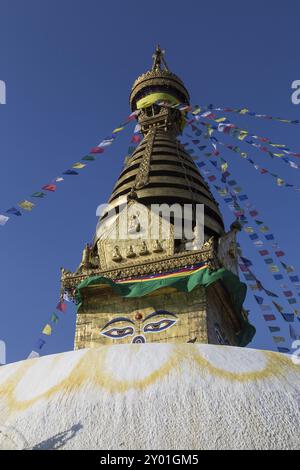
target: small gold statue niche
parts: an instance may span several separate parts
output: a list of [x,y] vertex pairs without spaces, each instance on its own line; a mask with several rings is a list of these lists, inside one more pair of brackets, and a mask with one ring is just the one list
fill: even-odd
[[127,254],[126,253],[127,258],[132,258],[136,257],[136,254],[132,245],[130,245],[128,249]]
[[116,245],[113,250],[112,255],[112,260],[116,262],[120,262],[122,260],[122,256],[120,251],[119,246]]
[[146,241],[143,241],[142,244],[139,254],[142,256],[148,255],[150,253],[148,249]]
[[129,224],[128,231],[130,234],[139,233],[141,230],[141,225],[139,219],[139,213],[135,214],[133,214],[130,218]]
[[162,244],[159,240],[155,240],[153,246],[153,252],[156,253],[160,253],[164,251],[162,245]]

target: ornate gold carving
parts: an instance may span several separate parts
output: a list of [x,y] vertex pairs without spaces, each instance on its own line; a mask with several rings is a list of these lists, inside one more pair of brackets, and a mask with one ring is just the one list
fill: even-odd
[[137,190],[143,188],[148,183],[149,179],[149,175],[151,160],[151,158],[156,131],[155,128],[151,131],[150,137],[149,135],[148,139],[147,144],[145,148],[143,157],[139,166],[138,173],[137,173],[134,185],[134,189]]
[[[112,279],[125,279],[137,277],[141,275],[147,275],[169,271],[187,266],[191,266],[201,262],[206,262],[210,270],[213,271],[220,268],[220,265],[213,247],[195,251],[175,254],[171,256],[165,256],[158,259],[146,260],[141,264],[128,265],[120,268],[102,270],[98,269],[93,269],[90,275],[97,276],[103,276]],[[72,273],[64,270],[62,273],[62,288],[68,290],[73,290],[81,282],[88,277],[88,275]]]

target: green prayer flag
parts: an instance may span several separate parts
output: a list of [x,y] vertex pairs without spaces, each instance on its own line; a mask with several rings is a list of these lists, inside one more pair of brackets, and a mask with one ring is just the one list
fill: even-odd
[[36,192],[32,194],[31,197],[33,197],[42,198],[46,196],[47,195],[43,192]]

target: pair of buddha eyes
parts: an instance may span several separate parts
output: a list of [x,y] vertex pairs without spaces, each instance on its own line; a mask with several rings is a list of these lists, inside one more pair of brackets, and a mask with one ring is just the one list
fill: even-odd
[[[175,324],[177,320],[175,319],[163,318],[158,321],[149,323],[148,323],[142,328],[143,333],[155,333],[163,331],[169,328]],[[113,339],[121,339],[135,334],[135,327],[127,326],[122,328],[112,328],[108,330],[100,332],[102,335]]]

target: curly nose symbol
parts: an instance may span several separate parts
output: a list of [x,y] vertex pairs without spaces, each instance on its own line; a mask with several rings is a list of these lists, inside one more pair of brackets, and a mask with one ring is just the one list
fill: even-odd
[[139,344],[144,343],[146,342],[145,337],[140,335],[141,336],[137,336],[133,338],[132,343],[136,343]]

